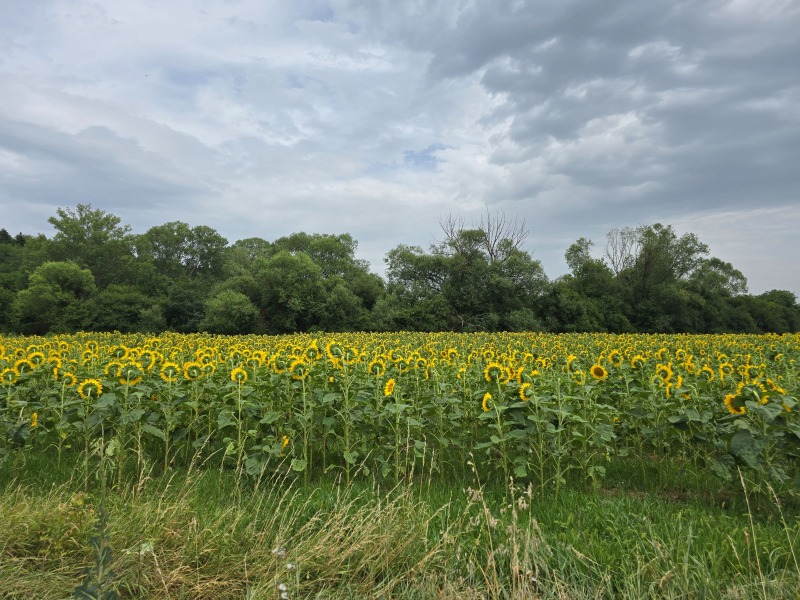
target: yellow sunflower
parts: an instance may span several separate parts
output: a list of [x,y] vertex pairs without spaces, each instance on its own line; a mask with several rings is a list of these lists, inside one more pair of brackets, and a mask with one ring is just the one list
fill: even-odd
[[230,377],[232,381],[239,383],[240,385],[247,381],[248,377],[246,370],[241,367],[237,367],[231,371]]
[[160,376],[162,380],[168,383],[173,383],[177,381],[178,375],[180,371],[179,367],[176,363],[172,362],[165,362],[162,366],[160,372]]
[[396,383],[394,379],[392,378],[387,381],[384,388],[384,396],[388,396],[387,397],[392,395],[394,391]]
[[84,399],[88,399],[93,396],[98,397],[102,395],[103,389],[101,382],[96,379],[84,379],[78,386],[77,391],[80,397]]
[[604,380],[608,377],[608,373],[604,367],[598,363],[594,365],[590,368],[590,372],[592,376],[595,380]]

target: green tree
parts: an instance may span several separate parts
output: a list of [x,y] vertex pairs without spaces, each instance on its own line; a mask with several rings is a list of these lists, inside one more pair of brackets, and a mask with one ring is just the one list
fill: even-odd
[[49,246],[49,257],[55,261],[71,261],[83,268],[89,269],[95,277],[96,284],[101,288],[113,283],[127,284],[131,282],[135,269],[132,243],[133,239],[129,234],[130,226],[122,225],[119,217],[98,209],[93,209],[90,204],[78,204],[74,210],[69,208],[57,208],[57,216],[49,218],[48,222],[57,230]]
[[136,237],[135,244],[137,254],[142,258],[150,260],[159,272],[173,279],[183,277],[194,278],[202,276],[214,278],[220,278],[223,274],[224,259],[228,241],[212,228],[205,226],[191,227],[184,222],[176,221],[150,228],[145,234]]
[[201,330],[207,331],[211,333],[231,335],[252,333],[257,322],[258,310],[247,296],[239,292],[229,289],[224,289],[207,300],[205,307],[205,315],[199,326]]
[[266,260],[259,260],[254,267],[254,277],[261,291],[258,306],[269,333],[287,333],[307,330],[319,324],[322,314],[326,289],[320,267],[304,252],[293,254],[283,250]]
[[99,291],[85,303],[83,310],[85,316],[82,328],[92,331],[108,332],[117,331],[124,333],[141,331],[141,316],[144,311],[153,305],[153,299],[134,286],[128,285],[112,284]]
[[41,265],[30,275],[28,287],[17,294],[13,307],[16,328],[22,333],[40,335],[50,332],[70,332],[80,328],[84,320],[84,303],[96,290],[93,274],[87,269],[83,269],[73,262],[57,262],[51,261]]

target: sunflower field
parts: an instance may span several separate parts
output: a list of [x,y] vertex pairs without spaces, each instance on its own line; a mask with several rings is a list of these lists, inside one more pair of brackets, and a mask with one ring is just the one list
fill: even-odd
[[483,479],[513,479],[556,491],[570,485],[598,485],[612,462],[632,459],[681,461],[730,481],[740,469],[752,481],[792,495],[800,488],[800,422],[797,405],[800,334],[766,335],[452,334],[336,334],[238,337],[168,334],[156,336],[81,333],[54,337],[0,337],[0,463],[28,453],[47,453],[60,463],[65,455],[79,456],[87,479],[98,453],[114,456],[118,477],[181,466],[230,469],[256,478],[281,473],[309,482],[331,473],[345,480],[367,477],[397,481],[423,472],[456,478],[475,468]]

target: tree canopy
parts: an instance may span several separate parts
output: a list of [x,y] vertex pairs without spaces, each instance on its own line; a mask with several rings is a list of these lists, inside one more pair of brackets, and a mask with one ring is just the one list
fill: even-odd
[[550,281],[540,262],[524,249],[528,234],[525,223],[487,212],[478,223],[467,226],[462,218],[449,216],[440,222],[442,237],[427,249],[402,243],[385,254],[385,279],[370,271],[368,262],[357,258],[358,242],[350,235],[297,232],[271,241],[256,237],[230,242],[212,227],[175,221],[150,227],[144,234],[136,234],[115,215],[80,203],[74,208],[59,208],[49,222],[55,230],[52,236],[13,235],[0,228],[0,332],[42,334],[87,330],[132,332],[201,331],[224,334],[367,330],[482,331],[718,332],[787,332],[800,330],[800,307],[794,294],[783,289],[749,296],[746,277],[731,264],[711,255],[709,247],[693,233],[678,234],[671,225],[656,224],[608,231],[603,249],[582,236],[565,250],[568,273]]

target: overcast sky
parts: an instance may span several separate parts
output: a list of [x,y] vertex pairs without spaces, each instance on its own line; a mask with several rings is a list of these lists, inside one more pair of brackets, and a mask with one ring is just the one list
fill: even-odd
[[592,239],[599,257],[609,229],[660,222],[697,235],[718,256],[746,274],[751,294],[777,288],[800,293],[800,0],[537,0],[361,0],[101,0],[0,0],[0,226],[12,232],[54,234],[47,220],[59,208],[85,203],[117,215],[137,233],[173,220],[214,227],[230,241],[257,236],[269,240],[295,232],[351,234],[359,243],[358,255],[383,274],[383,255],[401,243],[426,247],[440,235],[439,221],[451,214],[473,224],[488,210],[525,221],[530,231],[526,248],[553,279],[566,271],[563,253],[579,236]]

